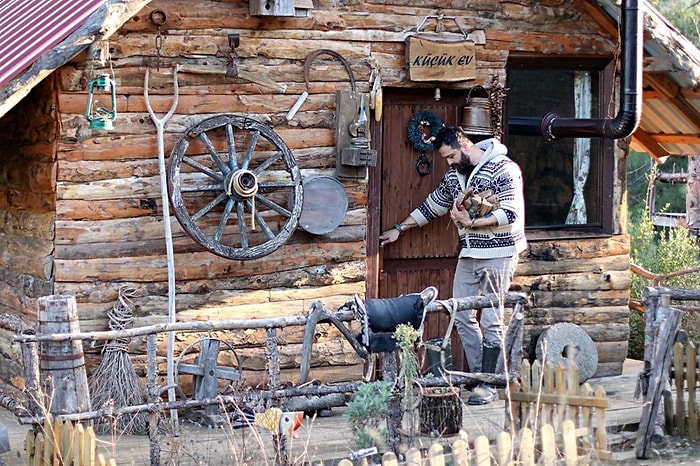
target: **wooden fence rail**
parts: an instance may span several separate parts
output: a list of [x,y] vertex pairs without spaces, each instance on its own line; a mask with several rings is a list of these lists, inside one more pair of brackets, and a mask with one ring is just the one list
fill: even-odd
[[698,393],[697,382],[700,378],[696,346],[692,341],[687,343],[675,342],[673,349],[673,364],[671,372],[671,379],[673,383],[675,392],[675,403],[670,396],[664,398],[664,415],[666,433],[687,437],[694,442],[700,438],[700,430],[698,414],[697,397]]
[[114,459],[105,460],[103,454],[96,454],[96,437],[92,425],[86,428],[81,424],[58,419],[54,420],[51,415],[47,415],[41,432],[35,433],[33,429],[28,431],[26,441],[26,466],[58,465],[67,466],[83,466],[103,465],[117,466]]
[[[468,442],[461,438],[451,444],[451,452],[445,454],[443,445],[435,443],[429,448],[425,457],[421,457],[421,451],[413,447],[407,451],[405,461],[400,464],[394,452],[388,452],[383,455],[381,461],[382,466],[415,465],[443,466],[449,464],[456,466],[489,466],[517,464],[523,466],[541,465],[546,466],[562,465],[571,466],[590,463],[590,456],[586,454],[579,456],[576,437],[577,433],[573,421],[567,420],[562,423],[562,435],[556,436],[554,427],[550,424],[543,424],[537,433],[527,427],[521,430],[519,434],[513,437],[507,432],[501,432],[493,446],[489,444],[489,439],[485,436],[479,436],[474,439],[473,448],[470,449]],[[368,465],[366,458],[355,463],[344,458],[337,466]]]
[[531,365],[526,359],[522,365],[520,382],[512,380],[507,391],[501,391],[499,397],[508,401],[509,411],[505,421],[511,422],[514,430],[528,428],[536,431],[546,425],[553,425],[558,432],[564,432],[564,422],[569,421],[573,422],[575,432],[580,441],[580,448],[591,451],[598,459],[609,459],[610,453],[607,448],[607,438],[605,417],[608,402],[604,388],[600,386],[594,389],[587,383],[579,384],[579,374],[575,364],[570,364],[566,367],[561,363],[554,367],[547,363],[543,366],[538,360]]

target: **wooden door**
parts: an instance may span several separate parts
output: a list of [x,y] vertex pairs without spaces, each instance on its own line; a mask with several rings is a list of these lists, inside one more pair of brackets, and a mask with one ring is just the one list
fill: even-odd
[[[448,166],[435,150],[424,153],[432,166],[429,174],[421,174],[417,168],[417,161],[421,154],[408,140],[408,126],[415,114],[422,110],[430,110],[439,116],[443,123],[450,125],[458,124],[466,92],[441,90],[441,100],[434,100],[434,89],[387,89],[384,93],[384,106],[381,133],[381,165],[373,174],[380,174],[381,180],[375,182],[380,192],[378,196],[370,196],[370,211],[379,210],[379,232],[388,229],[394,224],[401,221],[437,187]],[[447,215],[435,220],[422,228],[414,228],[403,234],[398,241],[379,250],[378,297],[394,297],[413,292],[418,292],[429,286],[435,286],[439,292],[439,299],[446,299],[452,296],[452,283],[459,246],[456,228]],[[425,324],[424,340],[443,336],[448,322],[447,315],[431,314]],[[453,362],[453,370],[465,370],[462,346],[454,330],[451,339]],[[379,209],[372,209],[372,204],[379,197]]]

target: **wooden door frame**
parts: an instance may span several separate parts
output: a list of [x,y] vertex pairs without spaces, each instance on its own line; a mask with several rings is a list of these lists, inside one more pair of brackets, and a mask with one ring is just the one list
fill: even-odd
[[365,294],[366,298],[377,298],[379,293],[379,278],[381,267],[379,249],[380,249],[378,237],[380,233],[381,213],[381,176],[383,148],[383,140],[382,121],[377,122],[372,116],[370,120],[370,137],[372,142],[371,147],[377,151],[377,164],[373,167],[369,167],[368,172],[367,197],[367,213],[366,246],[367,255],[366,262],[367,271],[366,276],[366,287]]

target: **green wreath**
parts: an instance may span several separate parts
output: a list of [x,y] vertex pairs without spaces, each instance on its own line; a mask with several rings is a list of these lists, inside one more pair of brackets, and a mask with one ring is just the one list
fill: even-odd
[[[439,116],[430,110],[421,110],[414,115],[410,121],[408,127],[408,138],[414,148],[422,152],[425,152],[434,150],[433,142],[437,133],[443,124]],[[430,127],[430,135],[428,135],[425,128]]]

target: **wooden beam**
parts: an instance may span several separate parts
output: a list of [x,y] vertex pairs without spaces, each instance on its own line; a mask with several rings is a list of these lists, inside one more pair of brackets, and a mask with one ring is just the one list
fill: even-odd
[[700,144],[700,134],[651,134],[650,137],[655,141],[659,143],[686,144]]
[[645,151],[651,155],[658,163],[663,164],[669,155],[668,151],[659,145],[650,134],[638,127],[633,134],[633,138],[635,142],[643,147]]
[[619,37],[618,23],[603,10],[596,1],[587,1],[582,3],[586,11],[605,32],[614,37]]
[[150,3],[150,0],[109,0],[98,9],[75,31],[57,45],[45,53],[23,72],[0,89],[0,119],[20,101],[39,83],[51,73],[95,42],[108,39],[114,33],[128,20]]

